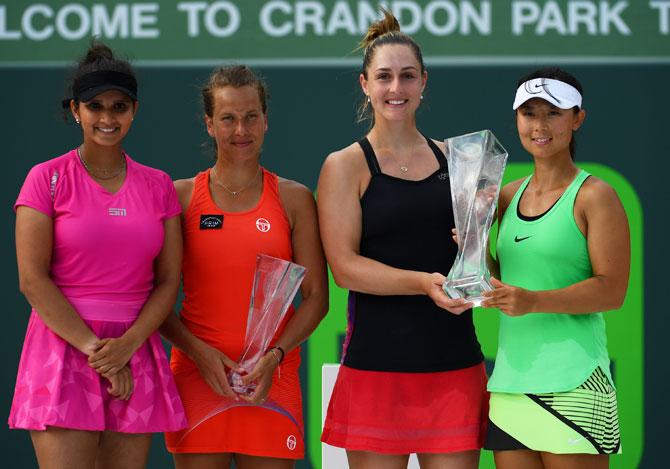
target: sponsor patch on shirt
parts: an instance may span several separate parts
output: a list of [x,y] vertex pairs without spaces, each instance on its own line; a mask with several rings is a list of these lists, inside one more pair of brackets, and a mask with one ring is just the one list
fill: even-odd
[[259,231],[264,233],[270,231],[271,227],[270,221],[264,218],[258,218],[256,221],[256,227]]
[[53,202],[55,199],[55,190],[59,175],[58,171],[54,171],[54,172],[50,180],[50,194]]
[[113,216],[121,216],[126,217],[127,213],[125,208],[108,208],[108,215]]
[[200,230],[220,229],[222,228],[224,215],[222,214],[201,214],[200,219]]

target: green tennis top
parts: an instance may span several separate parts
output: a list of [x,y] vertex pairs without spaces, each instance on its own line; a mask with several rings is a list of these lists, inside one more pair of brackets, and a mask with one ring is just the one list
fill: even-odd
[[[488,383],[488,390],[498,392],[524,393],[562,392],[574,389],[584,382],[597,367],[601,367],[612,384],[607,350],[605,324],[602,313],[581,314],[549,313],[540,312],[513,317],[500,313],[499,342],[494,371]],[[574,204],[577,193],[589,174],[582,169],[556,203],[544,214],[538,217],[520,217],[518,203],[531,178],[526,179],[514,196],[501,221],[497,244],[497,252],[502,282],[534,291],[561,289],[589,278],[593,275],[585,236],[580,231],[574,218]]]

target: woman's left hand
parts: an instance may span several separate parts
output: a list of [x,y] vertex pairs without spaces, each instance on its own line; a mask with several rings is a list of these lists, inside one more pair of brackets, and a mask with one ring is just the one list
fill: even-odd
[[98,341],[97,351],[88,357],[88,361],[90,366],[103,376],[107,377],[112,376],[119,372],[123,367],[127,365],[132,355],[138,349],[130,343],[128,339],[122,336],[118,338],[105,338]]
[[128,400],[132,395],[134,388],[133,378],[130,370],[127,366],[122,368],[115,375],[107,377],[109,381],[110,385],[107,389],[108,393],[114,397],[123,400]]
[[275,369],[280,366],[273,352],[269,351],[260,359],[252,371],[248,374],[242,377],[242,381],[246,384],[255,383],[256,387],[254,391],[251,395],[240,395],[240,398],[254,404],[264,403],[269,393],[272,384],[272,380]]
[[505,284],[493,277],[489,280],[496,290],[484,292],[483,294],[486,299],[482,303],[482,307],[493,308],[499,309],[504,313],[510,316],[521,316],[534,311],[535,299],[535,292]]

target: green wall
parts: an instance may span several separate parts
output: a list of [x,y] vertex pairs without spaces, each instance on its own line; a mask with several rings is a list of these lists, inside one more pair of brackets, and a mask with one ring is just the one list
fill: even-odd
[[[618,460],[615,467],[632,468],[640,455],[640,468],[664,467],[662,436],[670,413],[663,397],[669,393],[666,332],[670,327],[670,319],[662,307],[666,254],[668,184],[665,178],[670,169],[665,132],[668,127],[670,65],[648,65],[588,66],[565,66],[580,78],[585,88],[586,123],[579,133],[577,161],[601,165],[588,167],[640,202],[627,207],[639,248],[634,250],[637,286],[626,302],[637,305],[614,313],[610,338],[617,376],[634,376],[640,391],[620,391],[627,417],[622,419],[623,451],[634,455]],[[0,351],[4,358],[0,375],[0,416],[6,422],[21,345],[30,308],[18,292],[15,265],[12,204],[28,169],[36,163],[63,153],[79,143],[78,130],[61,120],[59,107],[66,71],[59,68],[1,69],[0,74],[3,109],[0,132],[4,148],[0,205],[5,208],[6,229],[0,231],[0,274],[6,306]],[[359,97],[356,70],[343,66],[322,68],[260,68],[271,89],[269,128],[262,161],[271,170],[315,188],[321,161],[330,152],[348,144],[366,130],[354,124],[355,104]],[[141,106],[125,149],[138,161],[164,169],[174,178],[188,177],[212,162],[200,145],[207,140],[200,118],[198,86],[208,75],[209,68],[139,68]],[[522,172],[529,158],[517,142],[511,105],[517,78],[533,66],[429,67],[429,83],[419,121],[422,131],[437,139],[486,128],[491,129],[510,152],[510,167]],[[313,342],[304,348],[304,378],[307,431],[313,442],[320,416],[311,411],[321,406],[308,400],[321,378],[315,374],[326,354],[337,360],[339,343],[328,336],[344,322],[344,311],[337,299]],[[27,432],[7,430],[4,424],[0,434],[0,448],[10,468],[35,467],[35,462]],[[478,311],[477,316],[485,352],[494,348],[494,329]],[[170,462],[158,437],[151,454],[150,467],[163,467]],[[320,467],[305,461],[299,467]],[[312,461],[319,461],[318,454],[311,450]]]

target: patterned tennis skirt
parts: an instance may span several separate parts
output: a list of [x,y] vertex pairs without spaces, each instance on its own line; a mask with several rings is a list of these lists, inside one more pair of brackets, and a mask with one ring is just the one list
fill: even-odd
[[[140,433],[174,431],[187,427],[187,421],[159,334],[154,331],[132,356],[128,364],[133,378],[133,392],[128,401],[115,398],[108,393],[109,382],[88,365],[88,357],[50,330],[34,310],[29,322],[18,371],[14,396],[9,418],[9,428],[32,430],[45,430],[50,426],[77,430]],[[120,337],[132,326],[144,302],[121,302],[68,298],[70,302],[90,329],[100,338]]]
[[597,368],[585,382],[574,390],[563,392],[535,394],[516,394],[491,392],[490,402],[488,433],[484,447],[490,450],[512,450],[521,449],[548,452],[556,454],[614,454],[621,453],[618,413],[615,390],[601,369]]

